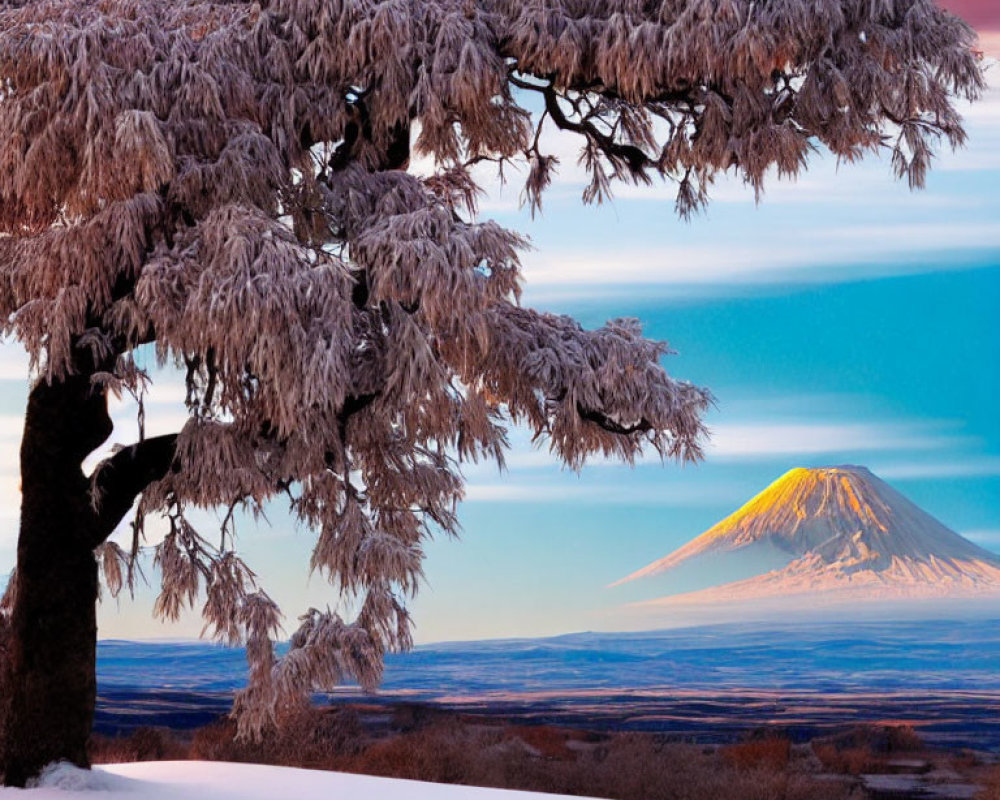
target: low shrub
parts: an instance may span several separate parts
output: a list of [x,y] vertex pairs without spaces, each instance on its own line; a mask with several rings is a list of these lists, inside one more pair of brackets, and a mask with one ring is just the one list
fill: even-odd
[[197,731],[191,743],[189,757],[193,759],[267,764],[322,769],[343,769],[347,760],[361,752],[369,739],[354,709],[307,708],[287,719],[280,729],[267,731],[259,741],[236,739],[236,725],[231,719],[224,718]]
[[886,771],[886,761],[895,755],[925,750],[924,743],[911,725],[864,725],[811,743],[813,751],[823,766],[829,771],[841,774],[856,775]]
[[982,789],[976,796],[976,800],[1000,800],[1000,765],[993,767],[986,777]]
[[374,742],[347,765],[349,771],[381,776],[446,783],[474,783],[475,760],[480,754],[481,747],[468,732],[457,726],[447,725],[436,725],[414,732],[393,736]]
[[877,772],[880,767],[880,759],[867,747],[861,746],[838,748],[835,744],[825,743],[814,743],[812,747],[813,751],[825,769],[838,774],[843,774],[856,776],[861,774]]
[[182,760],[188,758],[188,748],[186,743],[180,739],[176,733],[166,728],[141,727],[128,734],[115,737],[109,737],[98,734],[92,735],[88,743],[88,753],[92,762],[96,764],[162,760]]
[[892,726],[883,726],[887,733],[887,749],[889,753],[904,753],[917,752],[923,750],[925,746],[916,730],[911,725],[894,725]]
[[575,761],[577,753],[568,746],[571,737],[567,731],[547,725],[512,725],[504,728],[504,738],[508,740],[521,741],[542,758],[558,760]]
[[788,738],[772,736],[722,747],[720,753],[723,759],[728,765],[736,769],[767,769],[773,771],[780,771],[787,768],[791,757],[791,742]]

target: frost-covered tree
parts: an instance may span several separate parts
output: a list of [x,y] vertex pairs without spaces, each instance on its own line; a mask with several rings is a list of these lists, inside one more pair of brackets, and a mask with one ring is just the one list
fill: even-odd
[[[670,377],[661,365],[665,345],[644,339],[635,320],[615,320],[596,330],[518,305],[520,236],[476,215],[475,165],[522,166],[524,201],[536,209],[557,165],[540,134],[547,126],[577,138],[590,182],[582,199],[601,201],[617,182],[672,181],[682,216],[704,204],[713,176],[730,170],[759,191],[768,172],[794,176],[820,144],[847,161],[887,147],[898,174],[920,185],[937,139],[959,145],[964,133],[949,97],[976,94],[982,83],[968,26],[924,0],[39,0],[0,3],[0,301],[4,332],[24,345],[34,365],[21,451],[22,503],[17,569],[2,616],[7,635],[1,771],[16,786],[57,757],[83,764],[95,697],[95,614],[99,561],[112,593],[130,582],[146,515],[164,515],[170,528],[154,554],[163,581],[155,612],[169,619],[202,596],[210,635],[249,646],[250,682],[235,704],[244,735],[268,725],[311,691],[350,677],[375,686],[385,653],[411,643],[405,601],[420,583],[423,540],[431,530],[455,532],[463,460],[503,459],[506,423],[524,423],[573,469],[594,453],[630,461],[645,448],[678,460],[698,458],[708,392]],[[271,649],[280,613],[236,554],[229,524],[214,547],[188,523],[190,508],[257,511],[280,496],[317,536],[311,565],[354,601],[356,618],[308,611],[282,659]],[[136,440],[85,475],[82,464],[112,433],[106,397],[125,392],[140,398],[149,379],[135,356],[144,345],[186,374],[188,421],[176,434]],[[133,521],[131,551],[107,541],[126,516]],[[412,151],[433,166],[419,176],[407,171]]]

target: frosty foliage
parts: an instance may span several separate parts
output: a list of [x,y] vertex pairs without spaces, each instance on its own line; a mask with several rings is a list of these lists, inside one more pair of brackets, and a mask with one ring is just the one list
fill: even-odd
[[[163,512],[171,529],[154,556],[164,579],[155,612],[169,618],[203,595],[207,631],[227,642],[247,642],[252,681],[237,703],[243,733],[258,732],[309,692],[352,676],[368,687],[378,682],[383,653],[411,644],[405,601],[421,580],[422,541],[434,531],[456,533],[461,462],[486,458],[502,464],[507,420],[522,422],[574,469],[595,453],[631,460],[646,446],[679,460],[699,457],[708,392],[671,378],[660,365],[666,346],[644,339],[635,320],[616,320],[597,330],[518,306],[520,236],[476,216],[474,164],[525,165],[524,200],[537,209],[558,161],[543,150],[541,129],[551,125],[577,138],[591,179],[583,199],[602,201],[617,181],[673,180],[681,215],[704,203],[713,175],[732,170],[760,192],[767,171],[796,174],[819,143],[846,160],[889,147],[898,173],[919,186],[938,138],[957,146],[964,135],[949,94],[975,96],[983,85],[968,26],[926,0],[272,0],[257,3],[198,0],[40,0],[0,4],[0,294],[4,333],[22,341],[41,380],[58,381],[71,372],[89,372],[96,391],[129,391],[141,398],[147,377],[132,361],[135,348],[152,343],[161,362],[185,370],[190,420],[175,436],[138,441],[94,472],[93,504],[111,529],[139,495],[132,552],[105,544],[98,554],[111,592],[129,585],[144,514]],[[357,613],[352,623],[331,612],[309,611],[281,660],[272,649],[281,615],[233,551],[232,512],[242,508],[257,513],[280,493],[318,538],[310,566],[327,576]],[[218,548],[187,523],[186,508],[229,508]],[[411,147],[437,167],[426,179],[406,173]]]
[[105,541],[95,549],[95,553],[104,583],[113,598],[117,598],[122,590],[127,587],[130,593],[134,592],[135,578],[138,573],[141,577],[141,569],[138,561],[116,543],[112,541]]

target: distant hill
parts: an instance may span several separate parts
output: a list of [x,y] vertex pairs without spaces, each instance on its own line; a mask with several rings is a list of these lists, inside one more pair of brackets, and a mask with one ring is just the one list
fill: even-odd
[[896,599],[1000,595],[1000,557],[983,549],[941,524],[863,466],[792,469],[735,512],[681,548],[620,580],[618,584],[667,572],[681,565],[730,553],[749,560],[763,553],[773,562],[776,553],[785,563],[756,576],[653,601],[688,604],[740,601],[798,595],[824,595],[826,600]]

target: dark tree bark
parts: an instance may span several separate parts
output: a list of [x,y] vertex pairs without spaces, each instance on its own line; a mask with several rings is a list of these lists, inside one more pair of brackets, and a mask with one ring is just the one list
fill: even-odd
[[93,718],[96,695],[96,602],[98,590],[98,567],[92,550],[100,535],[90,501],[89,482],[81,467],[84,458],[109,437],[112,429],[104,394],[93,389],[86,373],[50,385],[41,381],[30,393],[21,448],[22,505],[17,557],[17,584],[11,616],[5,681],[9,691],[3,700],[4,738],[0,769],[7,785],[22,786],[50,761],[67,760],[80,766],[88,766],[86,747]]
[[82,471],[83,460],[106,440],[113,430],[104,391],[91,386],[90,375],[96,367],[80,365],[80,374],[49,384],[41,380],[30,393],[20,454],[22,501],[17,557],[17,578],[0,683],[5,689],[0,701],[0,776],[4,785],[22,786],[51,761],[66,760],[83,767],[89,766],[86,749],[95,710],[98,569],[93,550],[109,537],[143,489],[166,474],[174,462],[176,435],[160,436],[124,448],[107,461],[96,478],[99,507],[92,505],[91,481]]

